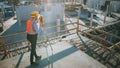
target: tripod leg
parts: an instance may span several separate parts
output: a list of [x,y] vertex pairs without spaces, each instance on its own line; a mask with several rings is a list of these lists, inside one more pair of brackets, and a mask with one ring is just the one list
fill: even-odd
[[49,58],[47,46],[45,46],[46,50],[47,57],[48,63],[48,68],[50,68],[50,64],[49,66],[50,62],[50,59]]
[[52,54],[52,55],[51,62],[52,60],[51,64],[51,68],[53,68],[53,49],[49,40],[49,44],[51,48]]

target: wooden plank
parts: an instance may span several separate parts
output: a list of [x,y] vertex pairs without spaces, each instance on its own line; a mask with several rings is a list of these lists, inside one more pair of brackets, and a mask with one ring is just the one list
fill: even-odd
[[70,30],[75,30],[77,28],[71,28],[73,29],[63,30],[59,32],[57,32],[46,34],[46,36],[48,36],[54,34],[58,34],[63,32],[72,31]]
[[[93,35],[89,33],[85,32],[79,30],[79,32],[82,32],[80,33],[86,34],[97,39],[99,39],[104,41],[104,38],[98,37],[100,36]],[[112,45],[114,44],[107,40],[105,41],[111,45]]]
[[18,33],[12,34],[5,36],[3,37],[6,38],[14,36],[18,36],[27,34],[27,32],[22,32]]
[[103,31],[98,29],[93,28],[86,25],[80,24],[79,22],[79,25],[86,27],[93,30],[93,31],[96,30],[100,32],[105,34],[110,35],[118,39],[120,39],[120,37],[112,34],[108,32]]
[[53,28],[64,26],[74,24],[76,23],[68,23],[66,24],[58,25],[50,27],[45,28],[44,30],[47,30]]
[[115,44],[108,48],[114,50],[115,49],[119,47],[120,47],[120,42],[119,42]]
[[5,39],[4,41],[5,37],[2,37],[2,44],[1,42],[4,53],[5,57],[7,54],[7,50],[5,44]]

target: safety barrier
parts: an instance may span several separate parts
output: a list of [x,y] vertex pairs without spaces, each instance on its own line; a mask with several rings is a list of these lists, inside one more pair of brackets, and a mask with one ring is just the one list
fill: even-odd
[[[43,36],[48,38],[49,39],[45,39],[43,40],[38,42],[38,44],[41,43],[45,43],[47,41],[53,40],[57,38],[59,38],[63,36],[66,36],[72,34],[77,34],[81,33],[83,35],[88,35],[93,38],[90,39],[100,40],[104,42],[105,39],[99,36],[94,35],[89,33],[89,31],[93,30],[93,31],[96,30],[105,34],[107,34],[119,39],[120,39],[120,37],[114,35],[104,31],[100,30],[98,29],[100,28],[94,28],[81,24],[77,22],[70,22],[72,23],[61,24],[63,25],[58,25],[50,27],[45,28],[44,30],[46,30],[58,27],[65,26],[65,27],[71,25],[76,25],[72,28],[68,28],[70,29],[61,30],[60,32],[55,32],[44,35]],[[15,56],[10,54],[12,53],[10,52],[15,52],[16,51],[18,53],[22,53],[18,51],[26,48],[28,48],[29,50],[30,44],[27,40],[26,38],[21,40],[12,42],[11,43],[7,42],[9,43],[6,43],[6,39],[10,38],[11,40],[13,36],[14,37],[18,37],[24,35],[25,37],[26,33],[27,32],[20,32],[22,33],[18,33],[5,36],[0,36],[0,45],[1,53],[2,51],[4,55],[7,56]],[[106,42],[112,45],[114,44],[109,41],[107,39]],[[85,30],[81,30],[82,27],[88,28]],[[51,37],[51,35],[55,35],[58,37]],[[88,31],[86,31],[87,29]],[[100,44],[102,44],[101,42]],[[73,31],[74,30],[76,31]],[[61,33],[63,34],[60,34]]]
[[[23,35],[25,36],[26,32],[20,32],[22,33],[18,33],[5,36],[0,36],[0,45],[1,43],[0,48],[2,53],[3,51],[5,57],[6,56],[12,56],[14,55],[10,55],[10,53],[15,51],[20,50],[24,48],[29,48],[30,44],[28,43],[27,39],[22,39],[15,40],[12,42],[7,42],[7,40],[13,40],[11,39],[15,37],[17,39],[17,37],[19,37]],[[23,45],[24,45],[24,46],[23,47]]]
[[[6,39],[10,39],[9,40],[13,38],[13,37],[17,38],[17,37],[21,38],[19,37],[22,36],[26,37],[27,32],[26,34],[26,32],[22,32],[18,33],[5,36],[0,36],[0,47],[1,51],[4,55],[5,56],[9,56],[7,57],[14,56],[18,53],[22,53],[18,51],[26,48],[28,48],[29,50],[30,44],[27,40],[26,38],[25,38],[21,40],[21,39],[17,41],[16,40],[11,42],[6,42]],[[57,34],[61,33],[65,32],[64,33],[74,30],[76,30],[76,28],[72,28],[72,29],[61,30],[60,32],[55,32],[44,35],[42,36],[45,37],[49,37],[49,40],[52,40],[57,38],[59,37],[53,38],[49,36],[54,35],[60,36]],[[68,23],[70,24],[66,24],[54,26],[46,28],[43,30],[48,30],[49,29],[58,27],[70,25],[75,23]],[[38,44],[41,43],[46,43],[44,42],[48,41],[48,39],[44,39],[44,40],[38,42]],[[15,53],[11,55],[12,52],[13,52]],[[68,33],[69,35],[71,34],[69,33]],[[65,34],[63,35],[68,35],[66,34]],[[73,32],[72,34],[74,34]]]
[[[79,28],[78,33],[78,35],[81,41],[82,41],[82,40],[79,34],[80,33],[83,35],[87,35],[92,38],[89,38],[93,40],[94,38],[95,42],[97,39],[98,41],[97,43],[92,41],[92,42],[89,43],[87,42],[83,44],[86,49],[87,49],[86,52],[87,54],[94,58],[108,67],[117,68],[119,68],[120,60],[120,58],[118,57],[120,57],[118,52],[117,52],[113,49],[119,49],[120,45],[120,42],[119,42],[116,44],[115,45],[106,39],[105,41],[104,37],[100,37],[99,35],[95,35],[88,32],[92,31],[96,31],[101,32],[104,34],[109,35],[120,40],[120,37],[112,34],[108,32],[102,31],[104,30],[98,30],[101,28],[97,29],[96,27],[96,29],[89,26],[84,25],[79,23],[79,27],[84,27],[89,29],[89,31],[85,30],[80,30]],[[104,44],[108,43],[111,44],[111,47],[110,47],[105,46],[107,45],[103,46],[103,44],[101,44],[104,42]],[[116,23],[112,24],[112,25],[120,23],[119,21],[118,23]],[[101,42],[100,41],[102,41],[102,43]]]
[[[109,35],[115,38],[120,40],[120,37],[109,32],[107,32],[103,30],[100,29],[103,28],[103,27],[97,28],[95,28],[85,25],[79,23],[80,26],[78,27],[86,27],[84,28],[88,29],[88,31],[84,30],[77,30],[77,31],[82,33],[83,35],[87,35],[91,37],[91,39],[102,41],[103,42],[99,42],[101,45],[104,41],[105,42],[111,45],[111,46],[115,44],[111,42],[103,37],[99,36],[101,35],[96,35],[89,33],[93,31],[94,33],[96,31],[105,35]],[[108,25],[107,26],[115,25],[119,24],[120,22],[119,21],[115,23],[112,23]],[[105,27],[106,27],[105,25],[104,28]]]

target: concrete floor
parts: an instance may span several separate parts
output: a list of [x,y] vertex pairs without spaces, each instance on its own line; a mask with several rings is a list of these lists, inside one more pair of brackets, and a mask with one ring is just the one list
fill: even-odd
[[6,21],[3,22],[3,32],[0,33],[1,36],[3,34],[10,29],[17,21],[18,20],[14,20],[14,17],[12,17]]
[[52,68],[52,67],[55,68],[106,68],[106,67],[91,57],[86,54],[80,50],[74,47],[70,44],[65,41],[62,41],[57,43],[53,45],[52,46],[53,50],[53,54],[52,56],[52,51],[50,46],[47,47],[50,60],[51,63],[49,64],[47,59],[46,48],[44,47],[38,47],[37,49],[37,53],[38,55],[42,55],[42,59],[36,63],[40,63],[39,64],[38,66],[30,66],[29,57],[30,59],[30,52],[25,53],[18,56],[13,57],[2,61],[0,61],[0,68],[49,68],[47,67]]

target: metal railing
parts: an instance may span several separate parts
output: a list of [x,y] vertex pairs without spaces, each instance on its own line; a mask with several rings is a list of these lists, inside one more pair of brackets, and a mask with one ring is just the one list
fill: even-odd
[[[80,26],[87,28],[88,30],[89,31],[81,30],[77,30],[78,32],[82,32],[81,33],[89,36],[93,38],[90,39],[99,40],[100,42],[100,40],[104,42],[106,41],[106,43],[109,43],[113,48],[114,46],[113,47],[114,43],[111,42],[111,41],[103,39],[105,38],[103,37],[102,37],[99,35],[95,35],[90,33],[90,32],[94,31],[92,32],[97,31],[105,35],[110,35],[110,36],[120,40],[120,37],[109,32],[103,31],[105,30],[99,30],[104,27],[97,28],[95,28],[85,25],[79,23],[79,27],[82,27]],[[118,21],[119,22],[109,24],[105,26],[104,28],[108,26],[119,24],[120,22]],[[102,44],[101,42],[100,44]],[[112,49],[112,48],[111,47],[111,49]]]
[[[0,48],[3,53],[5,56],[9,55],[10,57],[10,52],[16,51],[26,47],[27,48],[31,47],[30,46],[30,43],[28,42],[26,38],[21,40],[16,41],[16,40],[12,42],[6,42],[6,38],[7,40],[8,38],[12,40],[13,37],[18,37],[24,35],[25,37],[27,33],[25,32],[19,32],[21,33],[12,34],[5,36],[0,36]],[[57,38],[59,38],[65,35],[66,36],[72,34],[76,34],[74,33],[67,33],[70,31],[75,30],[76,30],[76,27],[74,28],[62,30],[59,32],[57,32],[49,33],[41,36],[46,37],[50,38],[49,39],[45,39],[41,41],[38,42],[38,44],[41,43],[45,43],[47,41],[53,40]],[[58,27],[70,25],[75,23],[68,23],[70,24],[66,24],[54,26],[46,28],[43,29],[46,31],[49,29]],[[51,36],[52,35],[57,35],[57,36],[58,37],[53,37],[55,38],[49,36]],[[64,34],[58,35],[59,33],[66,33],[68,34]],[[25,45],[21,45],[19,44],[24,44],[22,43],[26,43]]]
[[[24,44],[22,43],[25,42],[27,43],[25,47],[29,47],[30,45],[28,43],[27,39],[16,40],[13,42],[6,42],[7,39],[12,38],[10,39],[11,41],[13,37],[18,37],[22,35],[25,35],[27,33],[25,32],[22,32],[18,33],[5,36],[0,36],[0,46],[1,52],[2,50],[4,54],[6,57],[9,53],[10,55],[10,52],[15,51],[15,50],[23,48],[22,45],[18,45],[20,44]],[[16,46],[18,47],[15,47]]]
[[[104,43],[104,38],[103,38],[99,36],[94,35],[89,33],[90,30],[94,30],[92,31],[96,30],[102,33],[107,34],[116,38],[120,39],[120,37],[117,36],[104,31],[99,30],[99,28],[95,28],[97,29],[81,24],[77,22],[70,22],[72,23],[68,23],[54,26],[45,28],[44,29],[46,32],[49,28],[50,29],[58,27],[62,27],[62,26],[66,27],[66,26],[75,24],[78,25],[73,27],[75,28],[70,28],[59,31],[61,32],[56,32],[50,33],[43,35],[43,37],[47,37],[49,39],[45,39],[43,40],[38,42],[38,44],[41,43],[45,43],[47,41],[53,40],[59,38],[63,36],[67,36],[73,34],[78,34],[79,33],[88,35],[92,37],[92,39],[94,39],[98,40],[98,39],[103,41]],[[28,33],[24,32],[20,32],[20,33],[13,34],[5,36],[0,36],[0,46],[1,52],[2,50],[5,56],[10,55],[10,52],[16,51],[26,47],[27,48],[31,47],[30,46],[30,43],[28,42],[26,38],[21,40],[16,41],[8,43],[5,42],[6,39],[11,37],[12,40],[12,37],[21,36],[21,35],[25,35]],[[84,31],[81,30],[81,26],[87,28],[88,30],[88,32]],[[109,41],[107,39],[106,42],[112,45],[114,44]],[[51,37],[51,35],[56,35],[56,37]],[[22,44],[25,43],[27,43],[23,45],[19,45]],[[73,31],[73,32],[69,32],[71,31]],[[16,47],[17,48],[14,47],[15,45]],[[77,30],[75,31],[72,30]],[[61,33],[63,34],[60,34]]]

